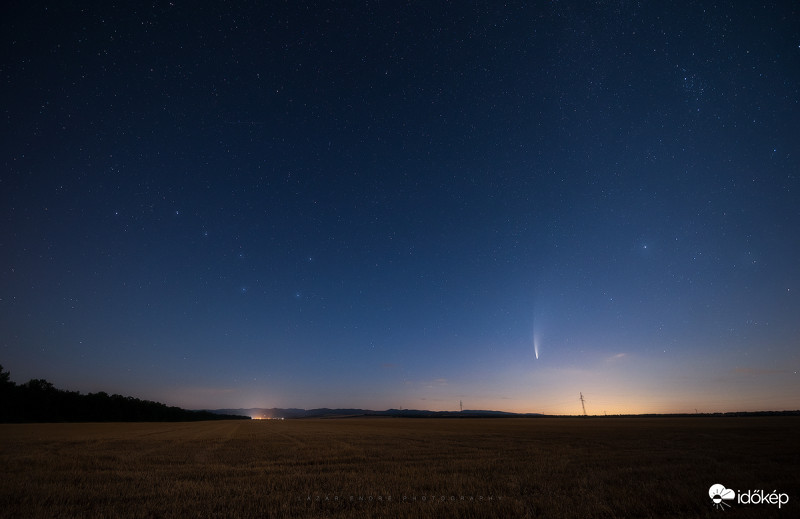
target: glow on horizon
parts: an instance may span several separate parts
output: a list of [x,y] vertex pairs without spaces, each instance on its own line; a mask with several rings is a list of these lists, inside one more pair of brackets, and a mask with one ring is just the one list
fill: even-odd
[[[595,352],[587,352],[579,345],[553,350],[544,364],[528,357],[528,362],[519,362],[533,341],[535,354],[541,353],[541,329],[524,341],[520,341],[516,354],[485,359],[478,365],[434,367],[424,377],[410,378],[421,369],[412,365],[386,368],[373,378],[366,369],[360,378],[331,375],[310,386],[278,375],[259,381],[248,380],[212,387],[189,385],[150,386],[149,391],[132,395],[190,409],[350,408],[370,410],[407,409],[438,411],[458,411],[458,401],[463,400],[465,410],[484,410],[551,415],[582,415],[579,394],[584,393],[588,415],[649,414],[682,414],[798,410],[800,405],[793,388],[797,383],[796,373],[789,368],[759,365],[745,366],[735,357],[719,360],[711,371],[702,355],[696,364],[686,363],[682,355],[665,355],[658,360],[638,353],[627,343],[610,339],[598,342]],[[57,386],[86,392],[87,388],[55,380]]]

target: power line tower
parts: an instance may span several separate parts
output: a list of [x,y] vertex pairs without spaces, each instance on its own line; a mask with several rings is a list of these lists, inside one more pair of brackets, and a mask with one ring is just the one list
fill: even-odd
[[585,403],[584,398],[581,391],[580,396],[580,400],[582,405],[583,413],[584,416],[588,416],[587,415],[585,407]]
[[463,412],[463,402],[461,399],[459,403],[460,405],[460,412],[464,413]]

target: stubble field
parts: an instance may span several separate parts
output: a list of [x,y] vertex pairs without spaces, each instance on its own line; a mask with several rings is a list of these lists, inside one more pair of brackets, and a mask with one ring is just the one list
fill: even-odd
[[[192,423],[40,424],[0,425],[0,515],[6,517],[376,517],[407,518],[452,517],[799,517],[800,417],[718,418],[634,418],[440,419],[377,418],[208,422]],[[784,506],[732,504],[725,512],[714,508],[707,489],[716,482],[733,489],[788,492],[790,502]]]

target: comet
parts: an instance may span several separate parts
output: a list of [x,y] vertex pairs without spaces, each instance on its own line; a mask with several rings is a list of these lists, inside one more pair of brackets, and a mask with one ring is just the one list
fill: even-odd
[[531,318],[531,335],[534,351],[535,359],[539,361],[542,337],[543,333],[546,334],[546,326],[543,326],[543,322],[541,318],[541,308],[538,313],[534,308]]

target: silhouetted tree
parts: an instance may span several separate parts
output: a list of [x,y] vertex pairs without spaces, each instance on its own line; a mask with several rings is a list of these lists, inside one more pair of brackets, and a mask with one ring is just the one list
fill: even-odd
[[156,402],[141,400],[116,394],[110,396],[104,392],[83,395],[78,392],[65,391],[55,388],[53,384],[43,379],[33,379],[21,385],[14,384],[10,379],[10,373],[4,371],[0,364],[0,422],[35,422],[128,421],[189,421],[231,419],[249,419],[249,417],[217,414],[204,411],[190,411]]
[[13,382],[10,381],[10,373],[6,371],[4,371],[3,367],[0,363],[0,387],[2,387],[8,385],[13,385]]
[[11,413],[12,409],[13,394],[15,389],[15,384],[10,379],[10,373],[4,370],[2,365],[0,365],[0,421],[4,421],[3,417],[7,416]]

